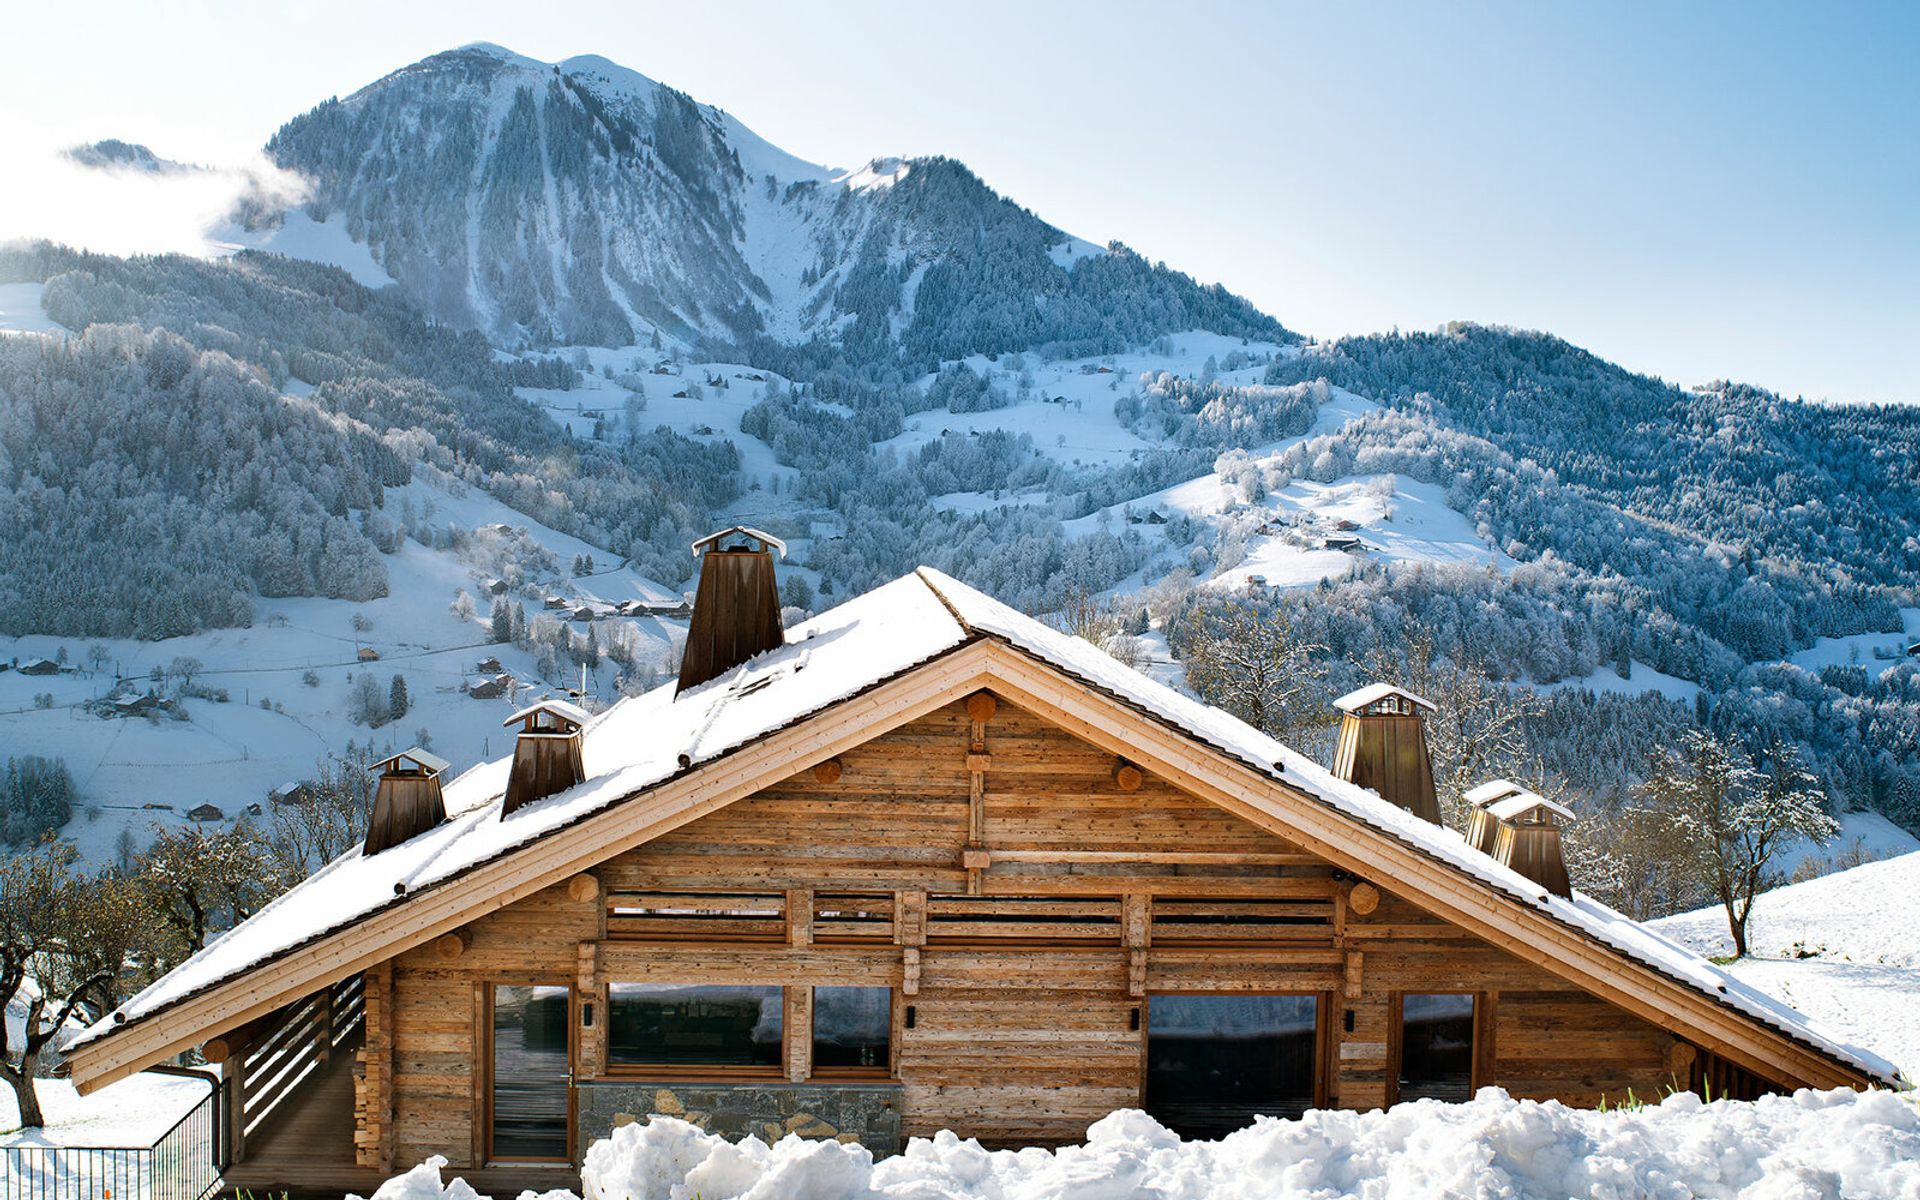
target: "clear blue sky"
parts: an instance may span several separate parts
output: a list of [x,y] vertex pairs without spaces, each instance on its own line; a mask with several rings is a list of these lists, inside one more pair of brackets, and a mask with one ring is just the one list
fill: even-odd
[[723,3],[401,2],[104,4],[80,2],[15,7],[0,54],[0,107],[14,129],[68,141],[119,135],[180,159],[229,161],[258,146],[283,119],[436,50],[487,39],[544,60],[598,52],[726,109],[790,152],[838,166],[885,154],[948,153],[1055,224],[1098,242],[1118,237],[1148,255],[1244,294],[1291,326],[1319,337],[1469,319],[1547,329],[1630,366],[1688,384],[1725,376],[1817,398],[1920,400],[1920,4],[1381,4]]

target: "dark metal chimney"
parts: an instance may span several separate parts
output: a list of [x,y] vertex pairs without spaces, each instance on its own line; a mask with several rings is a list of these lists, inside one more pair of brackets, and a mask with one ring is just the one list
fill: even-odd
[[1487,810],[1495,803],[1513,796],[1525,794],[1526,789],[1511,780],[1495,779],[1464,792],[1463,799],[1472,807],[1465,838],[1470,846],[1487,854],[1492,854],[1499,823]]
[[527,804],[570,788],[584,779],[581,730],[589,718],[588,712],[565,700],[545,699],[516,712],[502,724],[510,727],[517,722],[522,726],[517,738],[502,810],[503,817]]
[[373,855],[406,841],[446,820],[440,776],[450,765],[447,760],[417,747],[390,756],[371,767],[379,776],[364,846],[364,854]]
[[758,654],[785,644],[776,580],[773,551],[785,556],[785,544],[767,533],[737,525],[702,539],[691,546],[696,558],[704,553],[677,691],[683,691],[716,678]]
[[1531,792],[1523,792],[1489,805],[1486,812],[1498,822],[1493,851],[1494,859],[1556,895],[1570,898],[1571,886],[1565,863],[1560,826],[1555,817],[1571,822],[1575,815],[1570,809]]
[[1343,713],[1332,771],[1337,777],[1376,791],[1382,798],[1436,825],[1441,823],[1422,713],[1435,710],[1435,705],[1421,697],[1386,684],[1373,684],[1338,698],[1333,704]]

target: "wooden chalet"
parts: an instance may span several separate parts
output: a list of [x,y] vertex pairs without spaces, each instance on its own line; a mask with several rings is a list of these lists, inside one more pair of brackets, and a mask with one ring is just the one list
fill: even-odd
[[1070,1143],[1110,1110],[1139,1105],[1184,1135],[1215,1136],[1262,1114],[1468,1096],[1483,1084],[1585,1106],[1709,1081],[1717,1094],[1898,1083],[1889,1063],[1823,1036],[1793,1010],[1587,898],[1548,887],[1423,818],[1432,783],[1408,767],[1425,703],[1391,687],[1348,702],[1356,736],[1391,732],[1384,796],[1356,782],[1371,752],[1359,744],[1338,774],[941,574],[923,568],[790,630],[779,630],[770,537],[733,530],[707,549],[683,677],[595,716],[552,700],[522,711],[515,755],[446,780],[416,751],[380,765],[395,801],[367,845],[338,859],[98,1023],[67,1051],[74,1081],[85,1092],[196,1048],[224,1071],[232,1184],[257,1190],[361,1190],[436,1153],[480,1188],[571,1184],[585,1146],[620,1122],[666,1113],[733,1135],[857,1138],[881,1154],[947,1127],[995,1144]]

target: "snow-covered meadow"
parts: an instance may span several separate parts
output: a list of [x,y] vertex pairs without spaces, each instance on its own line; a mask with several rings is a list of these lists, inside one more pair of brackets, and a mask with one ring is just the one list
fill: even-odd
[[[588,1149],[582,1185],[589,1200],[1127,1200],[1279,1200],[1283,1198],[1401,1200],[1478,1196],[1506,1200],[1628,1200],[1817,1200],[1912,1200],[1920,1195],[1920,1111],[1910,1098],[1889,1092],[1809,1091],[1752,1102],[1704,1102],[1687,1092],[1638,1108],[1598,1112],[1512,1099],[1499,1089],[1485,1089],[1465,1105],[1422,1101],[1365,1113],[1314,1110],[1297,1120],[1266,1119],[1215,1142],[1184,1142],[1141,1111],[1121,1110],[1092,1125],[1083,1146],[990,1151],[950,1133],[912,1141],[904,1154],[877,1162],[860,1146],[789,1137],[772,1146],[753,1138],[733,1143],[671,1117],[625,1126]],[[374,1200],[472,1200],[476,1193],[461,1180],[445,1181],[437,1158],[382,1186]]]

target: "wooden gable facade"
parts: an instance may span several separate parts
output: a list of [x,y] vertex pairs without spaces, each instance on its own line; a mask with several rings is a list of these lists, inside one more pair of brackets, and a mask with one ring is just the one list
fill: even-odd
[[[1712,1080],[1716,1090],[1871,1084],[1865,1073],[1620,954],[1003,642],[984,638],[345,930],[75,1053],[84,1087],[124,1074],[160,1054],[244,1028],[240,1091],[254,1070],[319,1057],[305,1084],[237,1096],[234,1183],[254,1187],[361,1187],[438,1153],[473,1181],[499,1186],[567,1179],[588,1141],[625,1120],[665,1112],[726,1132],[863,1138],[880,1151],[946,1127],[999,1145],[1071,1142],[1113,1108],[1140,1106],[1193,1134],[1307,1105],[1363,1109],[1490,1086],[1585,1106]],[[820,1038],[852,1005],[864,1012],[860,1060]]]

